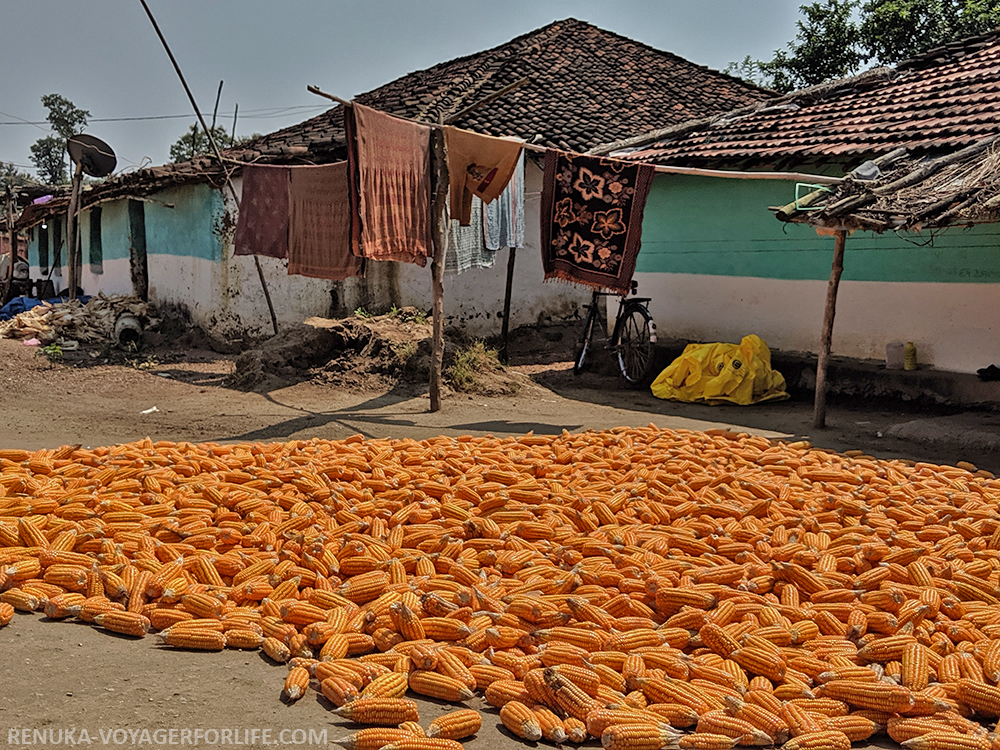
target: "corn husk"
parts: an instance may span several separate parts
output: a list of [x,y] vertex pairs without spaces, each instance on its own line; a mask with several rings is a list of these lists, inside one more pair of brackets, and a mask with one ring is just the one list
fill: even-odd
[[51,304],[47,302],[17,315],[9,321],[0,322],[0,338],[24,339],[37,338],[42,344],[59,343],[66,341],[75,341],[83,343],[92,343],[110,339],[113,333],[115,322],[122,313],[129,312],[145,322],[149,321],[150,306],[134,295],[106,295],[100,294],[84,304],[77,300]]

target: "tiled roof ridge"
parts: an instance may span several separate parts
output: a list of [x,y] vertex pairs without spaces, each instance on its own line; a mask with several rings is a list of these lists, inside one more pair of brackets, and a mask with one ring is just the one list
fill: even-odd
[[922,70],[935,67],[960,60],[1000,41],[1000,26],[990,31],[978,35],[962,38],[940,46],[929,49],[897,64],[895,68],[899,71]]
[[893,68],[879,67],[848,77],[838,79],[791,92],[719,114],[694,119],[613,143],[603,144],[593,149],[592,153],[608,153],[638,148],[673,137],[678,137],[717,126],[729,124],[747,117],[774,109],[805,105],[810,106],[831,98],[848,89],[874,88],[878,84],[896,78],[896,72]]

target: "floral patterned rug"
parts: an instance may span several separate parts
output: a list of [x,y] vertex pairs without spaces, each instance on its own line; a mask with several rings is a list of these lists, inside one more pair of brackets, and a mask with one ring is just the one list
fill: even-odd
[[541,213],[542,256],[546,279],[555,279],[628,294],[641,242],[642,216],[655,169],[650,165],[634,165],[618,160],[570,154],[550,149],[546,154]]

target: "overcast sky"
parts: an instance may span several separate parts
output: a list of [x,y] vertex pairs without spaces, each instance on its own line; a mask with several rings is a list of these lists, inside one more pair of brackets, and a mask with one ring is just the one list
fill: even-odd
[[[574,17],[718,70],[747,55],[765,59],[794,36],[799,0],[493,0],[147,0],[203,111],[211,113],[220,79],[224,82],[217,123],[231,129],[235,104],[239,104],[237,134],[267,133],[309,118],[326,108],[323,101],[305,91],[308,83],[346,98],[378,86],[411,71],[489,48],[558,19]],[[138,0],[0,0],[0,160],[30,168],[29,145],[48,133],[40,96],[57,92],[91,113],[90,133],[109,142],[118,154],[118,170],[168,162],[170,146],[194,120],[188,100]],[[100,119],[176,116],[180,118],[105,122]],[[18,119],[44,123],[40,126],[24,125]]]

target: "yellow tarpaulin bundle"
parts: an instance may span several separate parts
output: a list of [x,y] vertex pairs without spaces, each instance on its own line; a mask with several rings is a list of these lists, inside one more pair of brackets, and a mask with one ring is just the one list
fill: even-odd
[[770,351],[763,340],[752,334],[743,338],[740,344],[716,343],[688,345],[680,356],[664,369],[651,385],[653,395],[660,398],[690,402],[717,403],[727,402],[745,405],[790,397],[785,390],[785,378],[778,372],[771,369]]

